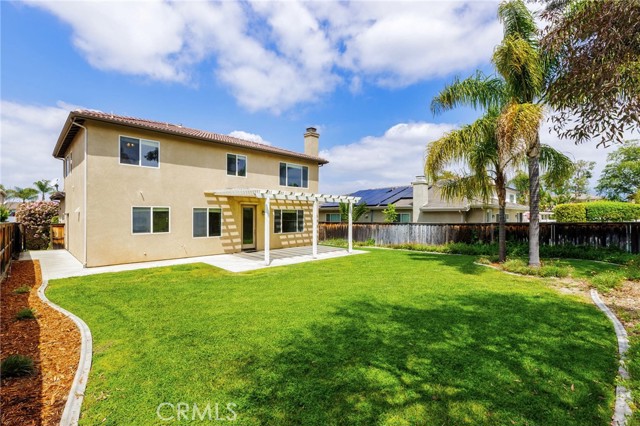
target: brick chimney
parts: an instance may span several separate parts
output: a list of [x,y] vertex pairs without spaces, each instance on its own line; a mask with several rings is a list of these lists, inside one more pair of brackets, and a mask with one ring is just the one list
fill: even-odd
[[304,154],[317,157],[319,154],[319,135],[314,127],[309,127],[304,134]]

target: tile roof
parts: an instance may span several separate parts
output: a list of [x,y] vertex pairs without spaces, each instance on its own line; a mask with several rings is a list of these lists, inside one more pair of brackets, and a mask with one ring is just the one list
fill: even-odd
[[[391,187],[371,189],[361,190],[347,195],[359,197],[361,198],[361,203],[365,203],[368,207],[383,207],[395,203],[399,200],[404,199],[413,199],[413,187],[409,185],[410,186]],[[338,203],[327,203],[320,206],[323,208],[328,208],[337,207]]]
[[55,148],[53,155],[59,158],[64,154],[67,145],[73,140],[78,128],[71,125],[72,120],[81,124],[86,119],[91,119],[166,133],[239,147],[267,152],[292,157],[309,160],[322,164],[329,163],[325,159],[268,145],[250,141],[226,135],[185,127],[181,125],[107,113],[94,110],[73,110],[69,115]]

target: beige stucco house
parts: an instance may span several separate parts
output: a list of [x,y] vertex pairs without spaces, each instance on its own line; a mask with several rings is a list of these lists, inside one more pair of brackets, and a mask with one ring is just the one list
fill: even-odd
[[324,202],[357,202],[357,197],[318,195],[319,167],[328,162],[318,156],[319,134],[310,127],[304,135],[304,152],[300,153],[228,136],[166,123],[86,110],[70,112],[52,154],[63,162],[64,198],[61,202],[65,225],[65,247],[87,267],[238,252],[244,250],[265,250],[265,261],[269,263],[269,249],[309,245],[316,247],[318,205]]
[[[397,222],[402,223],[484,223],[497,222],[499,210],[498,201],[495,195],[489,203],[485,203],[480,200],[469,200],[465,198],[448,201],[442,196],[439,184],[429,184],[424,176],[417,176],[414,182],[409,186],[392,187],[362,190],[349,194],[361,199],[360,203],[366,203],[368,211],[357,220],[361,223],[372,222],[384,222],[385,218],[383,211],[387,208],[389,204],[394,204],[397,214]],[[517,203],[518,192],[513,188],[507,188],[507,197],[506,216],[507,222],[523,222],[527,216],[523,214],[528,211],[528,207]],[[321,220],[327,222],[341,222],[338,203],[326,203],[321,206]]]

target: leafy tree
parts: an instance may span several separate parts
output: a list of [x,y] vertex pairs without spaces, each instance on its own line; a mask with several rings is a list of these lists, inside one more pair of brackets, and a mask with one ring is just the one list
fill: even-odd
[[396,222],[398,218],[398,214],[395,207],[395,204],[392,203],[387,205],[387,206],[382,212],[384,216],[384,222],[387,223],[392,223]]
[[596,189],[599,194],[610,200],[619,201],[625,201],[633,199],[636,194],[640,191],[640,141],[629,141],[615,151],[611,153],[607,156],[607,163],[599,180]]
[[524,205],[529,203],[529,195],[528,197],[529,189],[529,178],[527,173],[523,171],[518,170],[513,178],[510,183],[516,189],[517,193],[517,202]]
[[54,188],[50,185],[50,181],[48,180],[43,180],[45,179],[34,182],[34,184],[37,189],[41,194],[42,198],[40,199],[44,202],[46,194],[48,194],[52,192]]
[[9,209],[5,206],[4,205],[0,205],[0,222],[5,222],[8,220],[10,213]]
[[549,75],[546,99],[558,113],[552,117],[555,128],[562,137],[573,139],[577,143],[585,142],[595,136],[600,138],[598,145],[606,146],[612,142],[622,143],[625,130],[640,129],[640,64],[638,60],[640,53],[640,0],[550,0],[542,16],[549,22],[542,40],[542,46],[546,53],[554,59]]
[[[361,203],[353,206],[352,215],[352,221],[357,222],[363,215],[369,211],[365,203],[361,201]],[[342,222],[348,222],[349,205],[348,203],[344,203],[340,202],[339,206],[341,217]]]
[[37,199],[39,191],[33,188],[22,188],[17,186],[12,189],[7,190],[7,197],[11,199],[19,199],[23,202],[32,201]]

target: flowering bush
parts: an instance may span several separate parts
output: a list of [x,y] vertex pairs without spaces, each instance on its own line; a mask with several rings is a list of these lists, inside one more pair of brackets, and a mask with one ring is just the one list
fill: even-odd
[[59,211],[59,205],[57,202],[45,201],[32,202],[19,204],[16,211],[16,221],[23,225],[26,236],[26,249],[46,249],[49,244],[50,225],[53,217],[57,216]]

